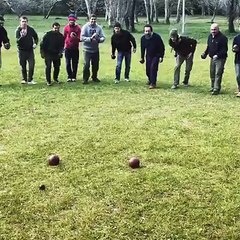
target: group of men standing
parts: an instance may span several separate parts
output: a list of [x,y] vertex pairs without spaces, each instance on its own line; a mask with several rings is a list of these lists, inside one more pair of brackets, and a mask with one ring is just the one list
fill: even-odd
[[[58,79],[63,52],[66,60],[67,82],[76,82],[77,74],[79,59],[79,43],[83,42],[83,58],[84,62],[83,73],[83,84],[87,84],[91,74],[92,82],[100,82],[98,75],[100,57],[99,50],[99,44],[105,41],[103,29],[98,25],[96,15],[91,15],[88,22],[82,28],[76,23],[77,17],[73,14],[68,15],[68,24],[64,27],[63,34],[60,31],[60,24],[56,22],[52,24],[52,30],[45,34],[40,44],[40,50],[41,56],[45,61],[45,74],[48,87],[52,85],[51,69],[53,64],[53,82],[60,83]],[[227,56],[228,48],[228,40],[226,36],[220,32],[218,24],[214,23],[211,27],[206,49],[200,57],[204,60],[209,54],[210,60],[210,67],[211,91],[212,95],[219,95],[221,88],[222,77]],[[22,75],[22,84],[35,84],[33,79],[35,62],[34,51],[39,41],[36,31],[28,25],[28,18],[23,16],[20,19],[20,24],[16,31],[16,35],[19,59]],[[147,83],[150,89],[156,88],[157,78],[159,63],[163,62],[165,51],[165,47],[160,35],[154,32],[152,26],[148,24],[144,26],[144,34],[141,38],[141,64],[146,63],[146,67]],[[195,50],[197,45],[197,41],[191,38],[179,35],[176,29],[170,31],[169,45],[173,48],[176,61],[172,89],[178,89],[180,80],[180,70],[183,63],[186,62],[185,74],[183,84],[187,88],[189,85],[190,73],[192,69]],[[130,71],[132,52],[136,52],[137,45],[134,36],[126,30],[122,29],[121,24],[117,22],[114,26],[114,31],[111,40],[112,51],[111,56],[112,60],[116,58],[115,53],[117,49],[117,62],[115,72],[115,82],[117,85],[120,81],[121,70],[123,61],[125,58],[125,70],[124,77],[126,81],[130,81],[129,77]],[[234,38],[233,43],[232,50],[235,54],[235,68],[238,87],[237,97],[240,97],[240,34]],[[10,49],[10,42],[8,38],[6,30],[3,26],[4,18],[0,16],[0,51],[3,44],[6,49]],[[92,67],[92,72],[90,75],[90,63]],[[1,66],[1,50],[0,52],[0,68]]]

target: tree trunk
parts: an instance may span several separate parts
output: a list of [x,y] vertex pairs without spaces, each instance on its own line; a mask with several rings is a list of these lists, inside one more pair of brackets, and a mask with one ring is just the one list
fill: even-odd
[[154,22],[159,23],[158,16],[157,5],[156,0],[153,0],[154,14]]
[[135,12],[136,4],[136,0],[133,0],[132,3],[130,14],[130,30],[131,32],[135,32],[135,24],[134,20]]
[[169,0],[165,0],[165,23],[169,25],[170,25],[170,11],[169,6],[170,8],[169,4]]
[[236,16],[236,9],[238,2],[238,0],[230,0],[229,4],[228,13],[228,29],[229,33],[235,33],[234,21]]
[[181,15],[180,14],[180,10],[181,0],[178,0],[177,8],[177,12],[176,21],[178,24],[180,21],[181,16],[180,18]]
[[149,11],[149,0],[144,0],[145,10],[146,12],[147,24],[150,24],[151,23]]

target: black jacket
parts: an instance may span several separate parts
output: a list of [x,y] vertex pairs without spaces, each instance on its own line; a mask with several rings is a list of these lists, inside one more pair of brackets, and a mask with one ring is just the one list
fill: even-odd
[[174,41],[173,43],[172,39],[169,39],[169,44],[175,51],[178,55],[185,57],[189,55],[190,53],[194,53],[196,49],[197,41],[194,39],[188,37],[180,36],[175,43]]
[[213,38],[212,34],[209,35],[207,43],[207,47],[204,53],[206,54],[204,55],[209,55],[210,59],[211,58],[215,55],[217,55],[218,59],[226,59],[227,57],[228,45],[228,41],[227,37],[220,32],[214,37]]
[[164,56],[165,51],[165,47],[163,42],[161,38],[157,33],[153,33],[151,37],[151,38],[148,39],[144,36],[141,37],[141,58],[144,59],[145,52],[146,50],[146,54],[151,57],[159,57],[163,58]]
[[44,36],[40,44],[40,51],[45,54],[56,55],[60,55],[62,52],[64,48],[64,38],[63,34],[59,32],[49,31]]
[[240,64],[240,34],[236,36],[235,35],[232,46],[237,45],[238,47],[238,51],[235,52],[235,58],[234,62],[238,64]]
[[9,39],[7,33],[7,32],[4,27],[0,27],[0,49],[2,47],[2,43],[5,44],[5,43],[9,43]]
[[23,29],[19,26],[16,31],[17,46],[19,50],[27,51],[32,50],[33,50],[33,43],[38,44],[38,36],[36,32],[32,27],[28,26],[27,27],[27,35],[23,37],[21,37],[20,32]]
[[113,34],[111,38],[112,51],[112,55],[114,55],[117,48],[118,52],[127,52],[131,51],[132,45],[136,50],[136,43],[135,39],[131,33],[125,30],[121,29],[120,33],[116,34],[116,33]]

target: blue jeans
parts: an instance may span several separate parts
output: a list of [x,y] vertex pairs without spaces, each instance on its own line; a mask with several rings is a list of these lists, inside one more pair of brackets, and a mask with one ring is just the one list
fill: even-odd
[[237,64],[236,62],[235,67],[236,78],[238,86],[238,90],[240,91],[240,65],[238,62]]
[[125,75],[124,73],[125,79],[129,79],[130,66],[131,62],[131,52],[118,52],[117,60],[116,73],[116,79],[119,80],[120,80],[120,79],[122,64],[123,59],[125,58]]
[[83,73],[83,81],[87,82],[89,80],[90,74],[90,62],[92,66],[92,80],[97,79],[98,69],[99,71],[99,65],[100,57],[99,52],[92,53],[90,52],[83,51],[84,62]]
[[146,57],[146,74],[148,78],[149,83],[152,85],[156,85],[157,77],[158,68],[159,64],[159,57],[152,57],[148,55]]

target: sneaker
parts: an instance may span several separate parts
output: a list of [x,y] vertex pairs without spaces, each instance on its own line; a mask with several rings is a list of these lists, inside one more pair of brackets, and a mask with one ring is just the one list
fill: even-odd
[[52,83],[47,82],[47,86],[52,86]]
[[102,82],[97,78],[93,78],[92,81],[97,83]]
[[150,84],[149,87],[149,89],[155,89],[156,87],[156,85],[152,84]]
[[187,83],[183,83],[184,88],[185,87],[189,87],[189,84]]
[[31,81],[29,81],[28,84],[31,85],[35,85],[37,83],[33,80]]
[[217,90],[213,90],[212,95],[218,95],[219,93],[219,91]]
[[87,80],[83,80],[82,84],[88,84],[88,81]]
[[114,80],[115,84],[119,84],[120,82],[120,80],[116,79]]
[[236,95],[236,97],[240,97],[240,93],[239,91]]
[[73,79],[69,78],[68,77],[67,82],[72,82],[72,80]]
[[172,85],[171,89],[177,89],[178,87],[178,85]]
[[130,82],[129,78],[125,78],[126,83],[127,82]]
[[60,83],[58,79],[54,79],[54,82],[58,84]]
[[72,82],[76,82],[76,79],[74,78],[73,77]]
[[27,84],[27,81],[26,80],[22,80],[21,83],[22,84]]
[[209,91],[209,92],[213,92],[214,90],[212,87]]

